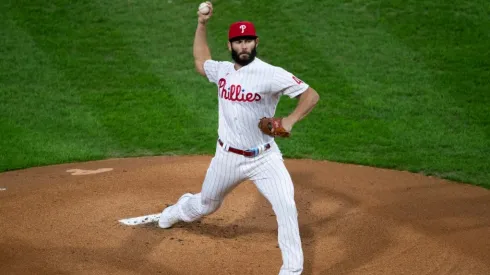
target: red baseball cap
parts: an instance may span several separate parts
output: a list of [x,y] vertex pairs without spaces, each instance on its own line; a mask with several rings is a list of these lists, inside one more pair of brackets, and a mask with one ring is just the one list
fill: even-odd
[[231,25],[229,29],[229,40],[239,37],[249,36],[250,37],[257,37],[255,27],[253,23],[248,21],[239,21],[232,24]]

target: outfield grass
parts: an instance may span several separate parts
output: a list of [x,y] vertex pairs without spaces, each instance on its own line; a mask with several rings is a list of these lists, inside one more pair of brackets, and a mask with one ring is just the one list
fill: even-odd
[[[268,1],[250,0],[246,1],[215,1],[215,16],[209,24],[209,42],[215,59],[230,59],[226,47],[227,26],[233,21],[245,19],[254,21],[262,40],[258,51],[261,58],[291,71],[314,87],[321,95],[321,102],[310,116],[295,127],[293,139],[278,141],[286,157],[321,159],[406,170],[490,187],[490,9],[488,1],[341,1]],[[213,154],[217,132],[217,100],[214,86],[193,71],[192,42],[197,20],[195,11],[200,1],[89,1],[0,0],[0,171],[65,162],[146,155],[179,154]],[[276,115],[286,115],[294,106],[296,101],[283,98]]]

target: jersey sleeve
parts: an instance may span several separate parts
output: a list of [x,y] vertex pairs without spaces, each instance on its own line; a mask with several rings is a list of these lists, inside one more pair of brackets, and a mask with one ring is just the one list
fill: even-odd
[[208,60],[204,62],[204,69],[206,76],[210,82],[217,83],[218,81],[218,76],[220,67],[222,62],[217,61],[213,60]]
[[274,75],[272,81],[272,90],[274,93],[278,93],[289,96],[291,99],[301,94],[309,88],[309,85],[295,76],[291,73],[283,69],[284,68],[277,67],[275,71],[274,70]]

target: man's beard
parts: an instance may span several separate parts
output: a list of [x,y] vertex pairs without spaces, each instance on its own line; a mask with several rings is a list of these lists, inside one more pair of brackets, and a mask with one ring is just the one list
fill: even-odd
[[231,52],[232,58],[236,63],[242,66],[245,66],[253,62],[257,54],[256,47],[254,47],[248,57],[248,59],[240,59],[239,55],[233,48]]

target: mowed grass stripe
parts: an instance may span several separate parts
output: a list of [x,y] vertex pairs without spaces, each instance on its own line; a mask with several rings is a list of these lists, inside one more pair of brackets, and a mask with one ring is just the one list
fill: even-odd
[[[487,102],[488,78],[487,61],[477,60],[488,55],[485,42],[475,38],[487,34],[484,12],[475,12],[474,6],[458,1],[451,6],[442,2],[409,1],[404,3],[350,1],[341,3],[334,1],[214,1],[216,14],[208,25],[208,36],[214,59],[230,60],[226,45],[227,28],[231,22],[242,19],[255,21],[262,40],[258,55],[265,60],[288,69],[318,89],[323,99],[310,116],[295,127],[293,138],[278,140],[286,157],[307,157],[365,164],[422,172],[473,183],[487,184],[489,175],[488,132]],[[196,25],[196,3],[184,0],[178,3],[134,1],[104,1],[55,1],[47,4],[40,1],[24,1],[8,4],[11,18],[17,18],[17,23],[31,38],[52,68],[50,73],[71,90],[78,98],[79,103],[98,125],[96,129],[102,131],[91,142],[100,144],[106,157],[151,154],[166,154],[213,153],[217,122],[216,87],[193,71],[192,42]],[[277,114],[285,115],[295,107],[296,101],[282,97]],[[51,93],[63,93],[63,89],[50,86]],[[463,34],[464,44],[454,38],[454,34]],[[43,71],[42,63],[32,70]],[[417,24],[417,17],[425,17]]]
[[3,51],[0,66],[0,126],[1,130],[0,147],[0,171],[50,164],[59,162],[84,160],[104,157],[106,148],[110,144],[110,140],[104,131],[99,122],[82,103],[79,94],[64,77],[64,73],[56,68],[46,54],[38,48],[31,36],[18,26],[13,18],[3,13],[2,27],[3,37],[0,41],[0,47]]
[[[32,4],[28,10],[19,9],[29,31],[43,50],[50,53],[50,58],[59,68],[67,73],[67,77],[71,84],[82,91],[80,95],[84,104],[90,106],[92,113],[97,116],[106,131],[110,134],[115,150],[108,152],[107,156],[138,155],[143,154],[182,153],[189,149],[187,145],[175,141],[180,137],[193,134],[184,124],[188,123],[187,118],[192,117],[186,107],[182,108],[168,90],[168,86],[157,77],[148,64],[139,58],[124,40],[124,35],[109,19],[109,15],[97,9],[97,5],[85,2],[69,5],[59,5],[48,11],[37,12],[42,8],[41,2],[36,9]],[[48,27],[34,24],[35,21],[50,22]],[[49,38],[43,35],[47,27],[50,31]],[[69,31],[65,26],[70,26]]]
[[380,3],[379,7],[371,6],[372,12],[384,14],[379,18],[380,26],[397,37],[422,57],[418,61],[431,68],[434,85],[440,90],[453,97],[458,112],[451,119],[463,120],[473,126],[480,128],[490,137],[490,117],[483,115],[490,110],[490,69],[490,6],[487,1],[457,1],[453,3],[441,1],[424,2],[419,5],[403,3],[402,9],[395,10],[388,1]]
[[[287,25],[288,30],[304,38],[307,46],[304,51],[321,53],[321,59],[327,64],[327,69],[336,68],[337,72],[333,72],[348,80],[351,90],[346,94],[338,93],[326,100],[332,102],[329,107],[337,110],[340,115],[323,119],[330,132],[336,132],[331,143],[337,155],[329,158],[336,160],[418,171],[431,174],[459,180],[473,177],[473,182],[480,182],[485,179],[479,175],[484,171],[489,171],[488,162],[482,162],[483,158],[480,150],[486,146],[484,142],[485,132],[476,127],[473,131],[455,131],[455,127],[467,127],[463,124],[455,125],[453,110],[458,110],[457,101],[446,91],[439,88],[431,68],[419,61],[423,57],[417,52],[412,50],[395,36],[378,27],[374,16],[361,6],[356,6],[318,1],[317,5],[306,7],[290,1],[291,8],[284,7],[283,12],[294,24]],[[294,20],[298,12],[302,14],[311,14],[310,18],[302,24]],[[339,97],[339,103],[349,102],[349,106],[337,105],[335,96]],[[314,9],[326,11],[325,14],[314,13]],[[328,43],[321,43],[326,33]],[[317,46],[322,50],[313,50]],[[353,20],[345,21],[350,16]]]
[[[108,1],[102,1],[97,4],[110,21],[123,35],[124,42],[129,46],[142,62],[145,62],[158,80],[165,85],[166,92],[171,95],[180,109],[185,109],[188,114],[187,116],[178,110],[161,110],[171,116],[182,117],[184,132],[172,141],[180,143],[188,149],[188,153],[213,153],[217,137],[218,111],[216,92],[216,86],[200,75],[195,71],[192,51],[194,34],[197,23],[194,4],[188,3],[171,4],[166,2],[162,3],[132,3],[128,6],[126,2],[116,3]],[[165,125],[165,127],[172,128],[176,125]]]
[[490,6],[487,1],[478,0],[474,1],[436,1],[400,2],[395,6],[389,1],[379,1],[377,5],[369,5],[368,10],[377,17],[378,27],[383,28],[396,37],[411,49],[417,53],[418,57],[415,61],[430,69],[430,76],[434,89],[448,104],[441,106],[437,114],[447,120],[450,129],[448,134],[441,137],[442,141],[441,155],[453,162],[453,169],[458,172],[433,173],[442,177],[459,180],[470,178],[472,183],[489,183],[490,169],[490,104],[490,30]]

